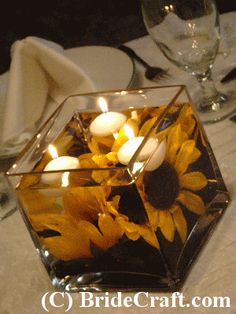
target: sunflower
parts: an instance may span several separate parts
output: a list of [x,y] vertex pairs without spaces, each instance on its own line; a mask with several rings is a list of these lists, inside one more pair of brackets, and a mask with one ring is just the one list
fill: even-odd
[[204,214],[205,208],[205,204],[197,192],[202,189],[207,185],[207,180],[204,174],[198,171],[189,171],[189,166],[199,159],[201,152],[196,148],[196,143],[193,139],[189,139],[188,135],[182,128],[179,123],[170,128],[166,138],[167,150],[164,162],[159,168],[151,172],[146,171],[139,179],[138,185],[145,205],[150,224],[155,232],[159,228],[164,237],[169,241],[172,242],[177,231],[183,243],[187,236],[187,223],[182,208],[184,206],[188,210],[198,215]]
[[[106,201],[110,193],[110,189],[106,187],[82,187],[71,189],[63,195],[62,200],[61,208],[55,208],[55,199],[49,198],[37,191],[39,200],[38,206],[34,205],[32,197],[30,198],[28,194],[22,194],[21,198],[24,202],[25,208],[30,208],[29,217],[33,227],[39,235],[41,235],[40,239],[42,244],[56,257],[63,260],[69,260],[81,258],[88,258],[93,257],[92,247],[96,247],[100,251],[104,251],[117,243],[124,233],[118,222],[115,220],[114,216],[110,213],[116,205],[113,201]],[[54,233],[54,236],[44,236],[45,231],[49,234]],[[38,207],[41,207],[40,211]]]
[[[62,207],[56,206],[54,198],[45,196],[36,190],[33,194],[25,193],[21,194],[21,199],[24,203],[25,208],[30,208],[29,217],[33,227],[39,235],[41,243],[57,258],[65,261],[82,258],[91,258],[96,256],[97,252],[103,252],[107,250],[118,243],[124,235],[130,240],[135,241],[141,237],[148,243],[154,247],[159,248],[159,244],[155,234],[150,226],[143,224],[137,224],[133,222],[125,215],[119,212],[120,196],[116,195],[110,201],[109,199],[111,188],[98,186],[96,187],[82,187],[70,189],[62,198]],[[39,202],[34,202],[37,195]]]

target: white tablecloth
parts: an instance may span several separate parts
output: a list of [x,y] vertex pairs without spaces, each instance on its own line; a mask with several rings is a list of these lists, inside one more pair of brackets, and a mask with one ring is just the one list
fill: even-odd
[[[74,303],[72,309],[67,313],[97,313],[101,311],[105,313],[165,313],[219,313],[236,314],[236,238],[235,234],[236,218],[236,165],[235,161],[236,153],[236,124],[227,119],[221,122],[204,127],[207,133],[226,183],[232,197],[232,201],[210,239],[205,246],[189,275],[182,290],[187,301],[196,296],[229,296],[231,300],[231,308],[220,309],[214,308],[168,308],[139,308],[135,306],[128,308],[98,308],[94,307],[88,308],[80,308],[78,299],[81,297],[77,294],[73,296]],[[41,297],[48,291],[54,291],[45,270],[41,263],[28,232],[19,213],[17,212],[0,223],[0,314],[34,314],[46,313],[41,304]],[[175,78],[178,73],[185,83],[197,85],[190,77],[174,67],[164,58],[149,37],[145,36],[136,40],[126,43],[149,62],[153,64],[167,66]],[[218,80],[232,65],[236,65],[236,57],[235,50],[231,48],[231,54],[226,58],[219,54],[215,63],[214,76]],[[158,85],[143,78],[143,69],[137,64],[138,79],[135,86],[147,86]],[[233,21],[236,28],[236,11],[222,16],[222,25],[226,27]],[[65,313],[65,307],[50,309],[50,313]],[[228,84],[228,89],[236,88],[236,82]],[[161,295],[159,292],[152,295]],[[168,83],[163,81],[162,85]],[[125,294],[132,295],[132,293]]]

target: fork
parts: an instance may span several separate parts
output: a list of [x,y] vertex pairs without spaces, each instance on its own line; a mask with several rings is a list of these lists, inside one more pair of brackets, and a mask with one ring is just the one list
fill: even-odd
[[151,66],[133,51],[131,48],[124,45],[120,45],[118,48],[123,51],[127,53],[130,57],[136,60],[141,64],[143,65],[146,70],[145,73],[145,77],[150,80],[156,80],[171,76],[168,74],[168,69],[165,69],[158,67]]

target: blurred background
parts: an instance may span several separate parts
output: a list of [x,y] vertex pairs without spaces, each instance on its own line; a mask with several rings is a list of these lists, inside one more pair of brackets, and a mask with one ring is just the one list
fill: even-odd
[[[115,46],[125,42],[147,34],[142,19],[139,0],[63,0],[33,1],[29,2],[24,0],[19,1],[7,0],[1,8],[0,17],[0,73],[4,72],[9,68],[10,60],[10,47],[15,40],[23,38],[30,35],[42,37],[56,42],[67,48],[85,45],[104,45]],[[236,1],[216,0],[220,13],[236,10]]]

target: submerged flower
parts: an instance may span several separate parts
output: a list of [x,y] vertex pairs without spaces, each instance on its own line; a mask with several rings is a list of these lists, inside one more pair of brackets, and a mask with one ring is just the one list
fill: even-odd
[[189,166],[199,159],[201,152],[197,149],[195,141],[188,138],[188,134],[183,131],[180,124],[177,124],[169,130],[167,137],[167,150],[165,160],[159,168],[151,172],[146,171],[139,185],[142,191],[142,195],[150,222],[154,230],[160,229],[164,237],[169,241],[173,241],[176,230],[184,243],[187,236],[187,223],[181,206],[198,215],[204,214],[205,208],[205,204],[197,192],[207,185],[207,180],[203,173],[196,171],[189,171]]
[[58,233],[56,235],[48,237],[41,237],[41,241],[50,252],[56,257],[63,260],[69,260],[81,258],[89,258],[93,256],[92,248],[95,247],[100,251],[104,251],[116,244],[123,235],[124,232],[115,218],[110,212],[111,208],[115,206],[112,201],[106,202],[111,189],[104,187],[80,187],[72,189],[63,196],[63,204],[64,212],[59,213],[41,212],[31,213],[30,219],[34,228],[37,232],[41,233],[45,230],[50,230]]

